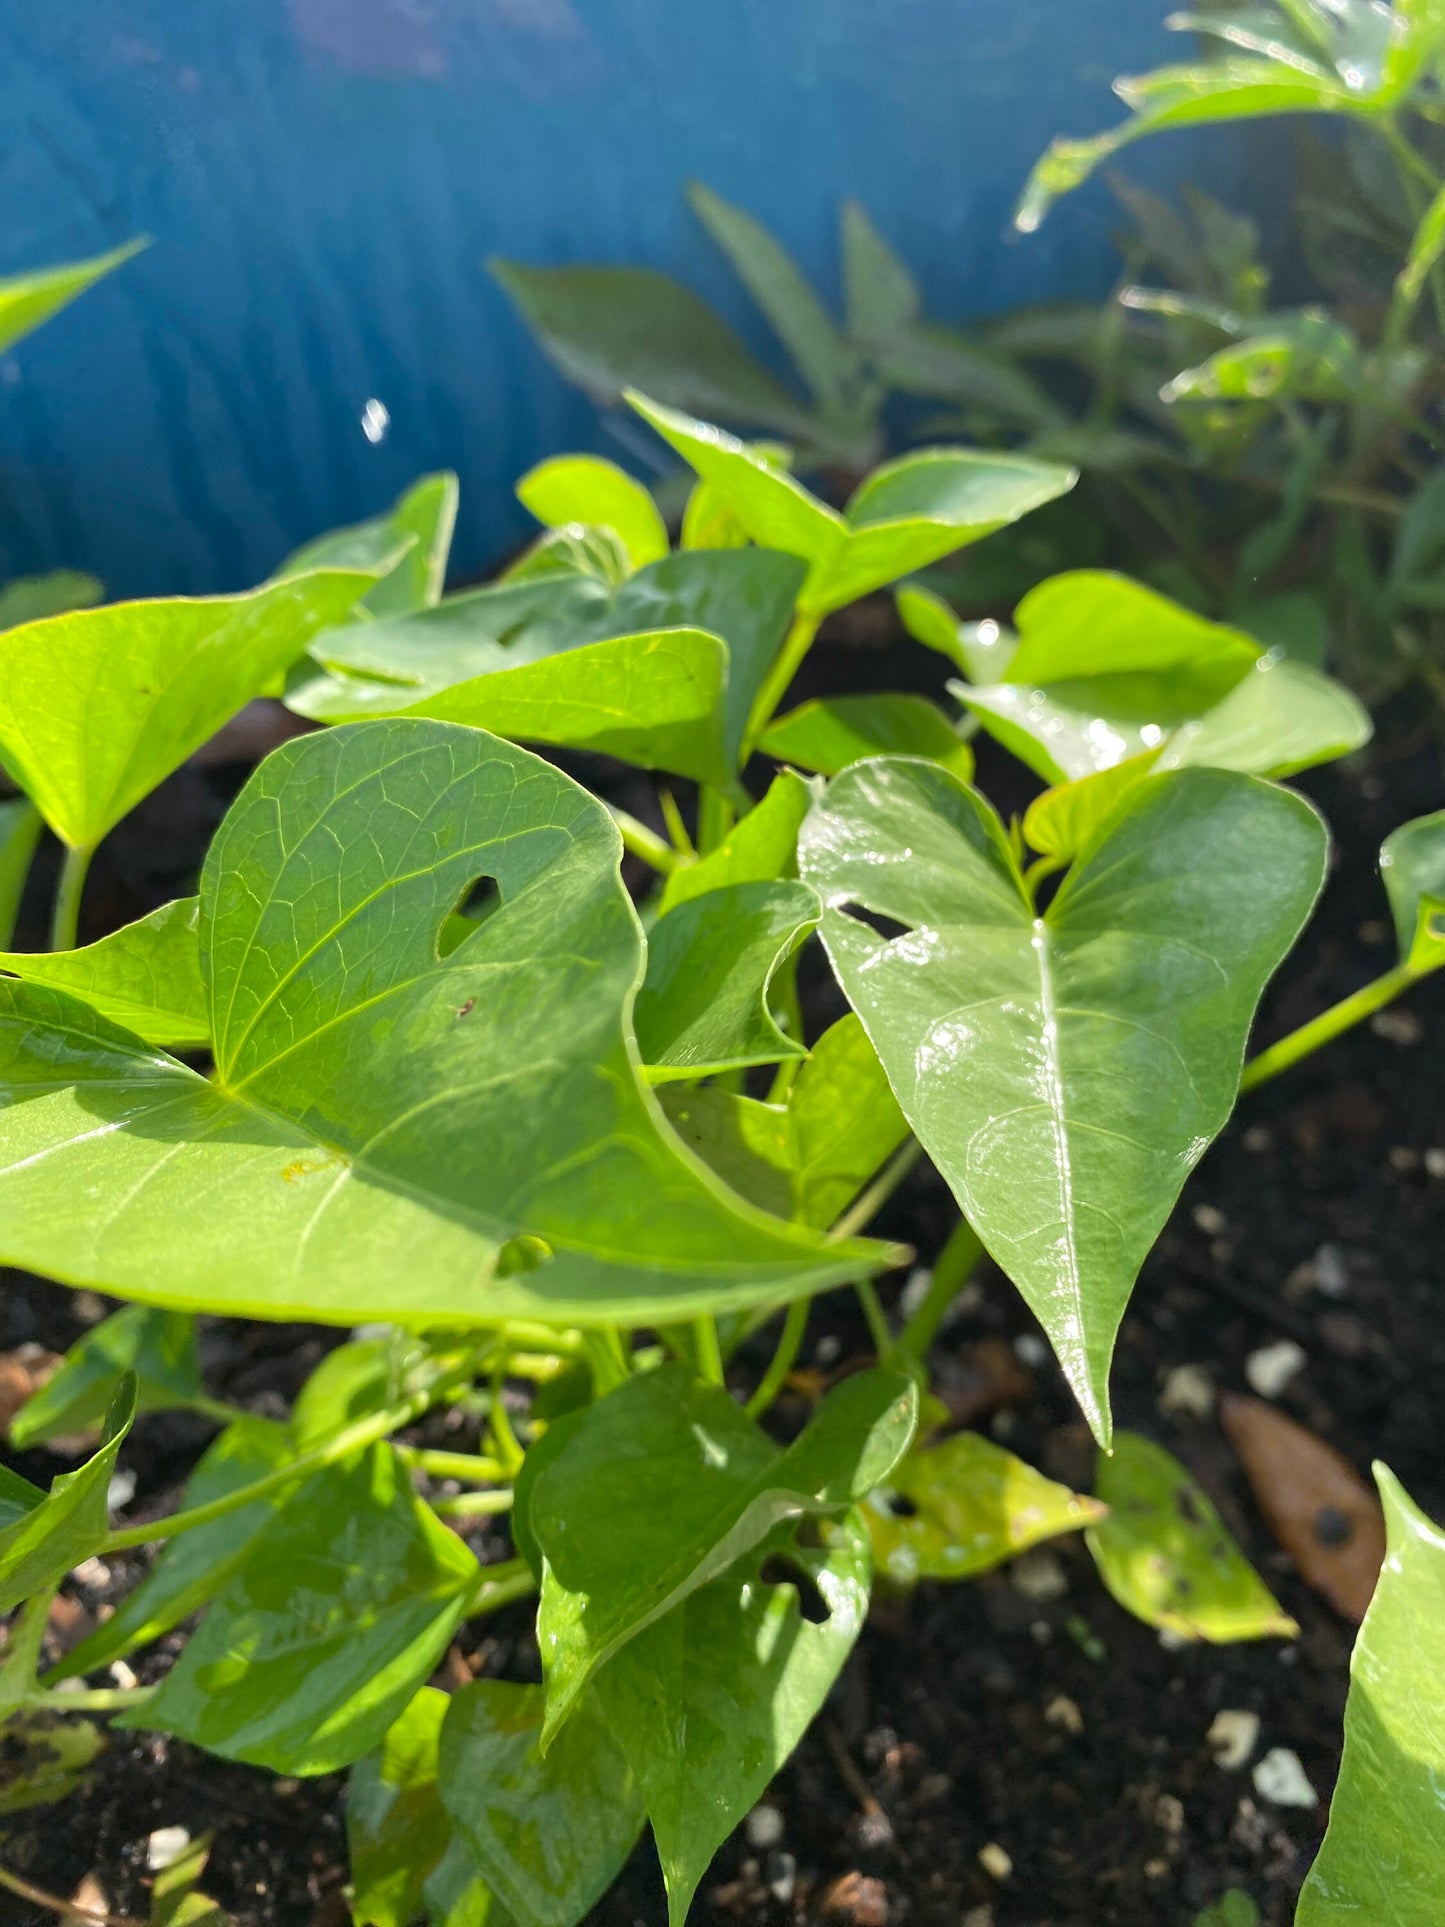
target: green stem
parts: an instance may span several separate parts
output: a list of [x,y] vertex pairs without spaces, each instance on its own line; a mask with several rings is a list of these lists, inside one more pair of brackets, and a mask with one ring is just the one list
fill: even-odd
[[907,1321],[898,1341],[899,1348],[917,1362],[922,1362],[949,1308],[984,1254],[984,1247],[969,1222],[961,1218],[935,1260],[927,1291]]
[[445,1519],[498,1514],[510,1510],[514,1503],[514,1493],[511,1486],[501,1490],[472,1492],[428,1501],[432,1511]]
[[895,1354],[896,1344],[878,1293],[869,1279],[855,1281],[854,1288],[864,1312],[873,1340],[878,1361],[883,1363]]
[[436,1450],[399,1445],[396,1449],[405,1462],[413,1469],[437,1478],[451,1478],[479,1483],[488,1483],[503,1480],[507,1471],[498,1459],[442,1450]]
[[53,908],[50,947],[53,952],[75,949],[77,942],[81,897],[95,846],[86,847],[66,847]]
[[686,863],[695,860],[697,853],[671,789],[664,786],[658,793],[658,799],[666,827],[676,858]]
[[586,1352],[596,1397],[601,1397],[625,1383],[631,1375],[630,1363],[619,1332],[611,1328],[602,1328],[584,1333]]
[[779,1393],[798,1356],[806,1330],[810,1308],[809,1299],[799,1298],[789,1305],[779,1342],[765,1374],[745,1406],[748,1416],[756,1418],[768,1410]]
[[732,827],[735,817],[733,805],[724,792],[708,784],[700,788],[697,850],[700,855],[706,855],[719,847]]
[[63,1713],[114,1713],[144,1704],[159,1690],[151,1685],[128,1688],[88,1689],[72,1691],[39,1691],[24,1698],[20,1703],[21,1710]]
[[666,875],[678,867],[679,859],[678,853],[668,841],[659,836],[640,821],[615,805],[608,804],[608,810],[620,834],[624,847],[660,874]]
[[1350,995],[1260,1053],[1245,1066],[1240,1082],[1240,1093],[1250,1090],[1287,1070],[1385,1006],[1431,972],[1401,964]]
[[59,1916],[63,1927],[141,1927],[141,1923],[132,1917],[99,1911],[86,1905],[54,1895],[0,1866],[0,1887],[32,1905]]
[[505,1477],[514,1478],[521,1466],[525,1454],[517,1438],[504,1402],[503,1383],[506,1373],[506,1359],[504,1355],[494,1370],[491,1385],[491,1401],[489,1411],[489,1428]]
[[524,1558],[518,1558],[482,1569],[472,1598],[463,1617],[471,1619],[493,1612],[536,1591],[538,1582]]
[[705,1382],[719,1386],[725,1384],[725,1378],[718,1331],[714,1317],[703,1313],[693,1321],[693,1330],[699,1373]]
[[24,891],[43,825],[38,808],[28,803],[22,806],[0,852],[0,948],[8,948],[12,941]]
[[827,1233],[828,1239],[836,1241],[853,1235],[867,1226],[885,1202],[892,1196],[921,1158],[922,1146],[911,1137],[894,1155],[848,1209],[834,1223]]
[[823,614],[798,609],[782,648],[763,681],[750,713],[742,747],[741,762],[745,765],[791,684],[815,637]]

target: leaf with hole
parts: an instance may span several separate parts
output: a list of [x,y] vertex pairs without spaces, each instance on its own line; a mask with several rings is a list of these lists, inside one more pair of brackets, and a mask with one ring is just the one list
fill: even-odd
[[0,951],[0,970],[34,984],[50,986],[75,996],[112,1022],[150,1043],[173,1049],[201,1049],[210,1043],[209,1013],[200,957],[198,900],[193,897],[175,901],[89,945],[72,951],[20,953]]
[[136,1409],[136,1385],[133,1376],[122,1379],[105,1421],[100,1449],[75,1471],[58,1477],[46,1494],[7,1470],[0,1480],[0,1614],[48,1587],[101,1548],[109,1529],[108,1494],[120,1448],[133,1422]]
[[[1190,1171],[1230,1114],[1255,1003],[1307,916],[1323,879],[1327,834],[1312,808],[1288,792],[1233,773],[1193,770],[1147,781],[1126,813],[1107,822],[1042,915],[1035,913],[998,819],[982,798],[935,765],[883,758],[836,777],[802,829],[799,870],[825,902],[821,933],[836,975],[867,1030],[905,1115],[986,1246],[1035,1311],[1097,1436],[1108,1440],[1107,1372],[1115,1333],[1138,1271]],[[884,936],[853,907],[900,933]]]

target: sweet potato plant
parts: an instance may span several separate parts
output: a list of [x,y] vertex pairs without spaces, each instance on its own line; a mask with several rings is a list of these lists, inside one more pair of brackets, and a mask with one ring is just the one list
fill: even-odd
[[[1400,828],[1381,856],[1401,954],[1387,977],[1245,1065],[1260,994],[1308,921],[1328,860],[1327,826],[1285,779],[1364,743],[1369,718],[1338,683],[1117,574],[1066,573],[1027,596],[1012,628],[963,625],[906,577],[1065,494],[1073,471],[1034,457],[934,447],[877,468],[838,511],[794,481],[783,457],[636,395],[633,405],[696,474],[678,548],[643,488],[595,457],[548,461],[519,486],[545,532],[496,584],[443,595],[455,480],[425,478],[384,518],[319,540],[250,594],[65,612],[0,634],[0,760],[28,799],[12,837],[43,821],[65,847],[51,951],[0,954],[0,1260],[123,1301],[18,1414],[16,1447],[101,1428],[98,1449],[46,1492],[0,1471],[0,1609],[13,1612],[0,1689],[14,1747],[45,1735],[44,1766],[7,1784],[10,1803],[56,1796],[97,1752],[103,1717],[291,1776],[350,1770],[351,1909],[358,1923],[568,1927],[584,1917],[650,1825],[677,1924],[717,1849],[784,1763],[848,1659],[874,1583],[967,1578],[1046,1536],[1086,1528],[1104,1581],[1136,1612],[1187,1637],[1255,1638],[1293,1629],[1180,1466],[1110,1424],[1109,1355],[1140,1264],[1238,1096],[1445,962],[1445,813]],[[1438,1771],[1444,1543],[1384,1473],[1393,1553],[1358,1654],[1343,1794],[1301,1920],[1354,1920],[1388,1881],[1393,1920],[1424,1923],[1444,1867],[1425,1817]],[[978,1434],[946,1435],[927,1378],[931,1338],[985,1250],[1035,1312],[1106,1458],[1105,1501],[1062,1488]],[[253,697],[276,691],[312,728],[262,761],[220,825],[193,896],[76,948],[88,860],[118,820]],[[795,676],[827,615],[897,582],[913,634],[953,663],[956,710],[904,693],[787,703]],[[285,1424],[229,1409],[202,1386],[196,1317],[322,1321],[355,1331],[317,1368]],[[177,1512],[113,1525],[106,1493],[137,1410],[191,1406],[218,1426]],[[829,1387],[796,1437],[776,1421],[817,1295],[857,1293],[876,1357]],[[160,1554],[116,1613],[45,1672],[39,1661],[51,1597],[78,1562],[147,1545]],[[947,1181],[960,1216],[898,1316],[888,1275],[912,1259],[869,1226],[922,1157]],[[533,1596],[543,1682],[431,1683],[459,1627]],[[662,831],[598,798],[546,758],[550,749],[655,771]],[[1024,819],[1004,820],[971,782],[977,730],[1025,761],[1045,785]],[[817,1035],[802,1020],[797,956],[818,941],[851,1010]],[[177,1661],[136,1687],[108,1672],[201,1613]],[[418,1421],[450,1409],[481,1430],[475,1453],[416,1442]],[[480,1565],[467,1531],[508,1520],[514,1557]],[[653,879],[635,902],[621,875],[626,850]]]

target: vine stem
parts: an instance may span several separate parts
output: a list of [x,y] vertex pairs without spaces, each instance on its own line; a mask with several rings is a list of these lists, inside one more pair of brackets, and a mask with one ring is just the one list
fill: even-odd
[[618,830],[625,848],[660,874],[667,875],[679,866],[681,859],[678,852],[669,841],[659,836],[638,819],[619,807],[609,804],[608,810]]
[[761,684],[749,716],[742,747],[741,761],[744,765],[771,720],[813,642],[822,619],[822,613],[798,609],[781,650]]
[[708,1383],[718,1386],[724,1385],[725,1377],[718,1331],[715,1317],[703,1313],[694,1320],[693,1331],[700,1375]]
[[883,1205],[899,1187],[922,1157],[922,1145],[915,1139],[910,1137],[852,1204],[832,1225],[826,1235],[831,1242],[850,1236],[867,1226]]
[[75,949],[77,941],[81,899],[95,845],[78,847],[66,847],[53,908],[50,945],[53,952]]
[[1399,994],[1429,974],[1438,964],[1422,969],[1403,964],[1383,974],[1261,1052],[1244,1067],[1239,1086],[1241,1095],[1280,1074],[1393,1001]]
[[807,1326],[810,1307],[808,1299],[799,1297],[789,1305],[780,1339],[765,1374],[744,1407],[748,1417],[757,1418],[769,1408],[781,1389],[798,1356]]
[[64,1922],[74,1923],[74,1927],[141,1927],[141,1923],[133,1917],[95,1910],[83,1904],[54,1895],[0,1866],[0,1887],[31,1904],[61,1917]]
[[102,1714],[120,1712],[145,1704],[158,1690],[158,1686],[149,1685],[126,1688],[85,1689],[70,1691],[41,1691],[28,1695],[20,1702],[22,1710],[29,1711],[92,1713]]
[[537,1590],[538,1582],[526,1560],[520,1557],[500,1564],[482,1569],[473,1596],[466,1609],[464,1618],[471,1619],[488,1614],[528,1596]]
[[906,1322],[898,1341],[898,1348],[917,1363],[922,1362],[950,1306],[984,1254],[983,1244],[966,1218],[961,1218],[935,1259],[929,1284],[924,1296]]
[[413,1469],[434,1477],[459,1479],[479,1483],[497,1482],[506,1479],[506,1469],[498,1459],[449,1451],[399,1445],[395,1448],[404,1461]]
[[10,947],[22,899],[43,825],[39,810],[32,803],[25,805],[18,820],[0,850],[0,947]]

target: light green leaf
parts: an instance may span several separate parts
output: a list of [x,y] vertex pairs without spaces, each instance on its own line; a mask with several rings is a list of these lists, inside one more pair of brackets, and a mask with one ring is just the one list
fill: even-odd
[[819,617],[977,540],[1068,491],[1076,479],[1075,471],[1022,456],[947,448],[924,449],[881,465],[864,481],[840,516],[732,435],[630,392],[630,403],[724,499],[757,544],[806,559],[810,570],[798,598],[801,611]]
[[960,1579],[988,1571],[1041,1541],[1083,1528],[1102,1517],[1104,1508],[1095,1500],[1078,1495],[977,1433],[959,1432],[935,1445],[915,1449],[901,1460],[886,1485],[875,1490],[863,1507],[878,1570],[897,1586],[910,1586],[920,1579]]
[[805,408],[746,350],[731,329],[693,292],[657,270],[579,265],[543,269],[495,259],[489,265],[557,367],[599,404],[616,403],[632,385],[642,386],[670,405],[795,436],[808,435],[812,424]]
[[904,627],[914,639],[951,660],[969,682],[987,684],[1005,679],[1018,645],[1017,633],[992,619],[962,622],[945,598],[919,584],[909,584],[895,591],[896,608]]
[[58,835],[75,848],[88,848],[297,657],[317,630],[342,620],[371,581],[364,573],[324,572],[279,580],[239,597],[124,603],[49,618],[0,635],[0,755]]
[[634,570],[668,556],[670,546],[667,528],[649,491],[612,462],[594,456],[574,455],[552,458],[532,468],[515,487],[518,498],[545,527],[553,529],[572,523],[608,527],[622,542]]
[[97,282],[150,244],[143,237],[96,257],[0,279],[0,353],[4,352]]
[[9,1425],[8,1437],[17,1450],[28,1450],[65,1435],[86,1432],[102,1423],[126,1374],[135,1374],[138,1388],[138,1412],[185,1405],[202,1390],[193,1317],[131,1305],[111,1315],[85,1333],[69,1351],[59,1370],[30,1396]]
[[391,1446],[378,1443],[348,1462],[315,1473],[289,1497],[260,1532],[152,1700],[124,1715],[119,1724],[176,1735],[221,1756],[297,1775],[325,1774],[351,1764],[376,1747],[437,1663],[473,1595],[480,1567],[471,1553],[413,1494],[409,1472]]
[[434,605],[441,597],[458,505],[458,482],[454,473],[446,471],[420,478],[383,516],[325,534],[291,554],[276,573],[281,578],[322,569],[362,570],[379,577],[360,605],[378,619]]
[[[906,1116],[981,1239],[1039,1316],[1096,1435],[1108,1441],[1107,1371],[1115,1332],[1141,1262],[1163,1226],[1184,1179],[1230,1113],[1250,1020],[1264,985],[1301,928],[1322,882],[1327,836],[1313,809],[1290,793],[1233,773],[1196,770],[1150,780],[1086,850],[1043,915],[1036,917],[997,819],[983,799],[934,765],[898,759],[858,765],[834,780],[800,833],[799,870],[825,901],[822,935],[836,974],[871,1038]],[[855,905],[905,927],[887,940],[848,909]]]
[[1381,850],[1380,867],[1392,911],[1401,960],[1413,968],[1432,969],[1445,962],[1445,809],[1404,824],[1386,839]]
[[[283,1496],[275,1491],[169,1540],[144,1580],[122,1601],[112,1616],[65,1656],[55,1675],[76,1676],[99,1671],[116,1659],[159,1638],[214,1598],[242,1563],[255,1536],[273,1516]],[[246,1415],[235,1420],[202,1455],[185,1487],[185,1507],[205,1505],[259,1480],[288,1461],[292,1450],[283,1428],[258,1416]]]
[[1044,856],[1071,862],[1115,809],[1153,770],[1159,752],[1147,750],[1107,769],[1049,789],[1035,798],[1024,816],[1023,831],[1029,846]]
[[329,1351],[303,1385],[294,1403],[288,1427],[296,1451],[305,1451],[358,1420],[399,1401],[402,1394],[399,1341],[406,1342],[402,1333],[387,1336],[353,1340]]
[[43,820],[33,804],[23,798],[0,803],[0,943],[8,944],[12,938],[31,864],[43,827]]
[[1324,1842],[1301,1895],[1296,1927],[1336,1927],[1336,1923],[1389,1922],[1391,1927],[1436,1927],[1445,1872],[1445,1845],[1441,1834],[1440,1793],[1445,1767],[1445,1533],[1421,1512],[1387,1467],[1374,1467],[1385,1511],[1388,1556],[1352,1654],[1343,1759]]
[[499,1897],[518,1927],[574,1927],[619,1874],[641,1830],[644,1812],[628,1764],[592,1698],[584,1699],[572,1720],[543,1755],[540,1745],[544,1694],[540,1688],[484,1678],[454,1695],[440,1736],[438,1785],[459,1848],[474,1872]]
[[0,1480],[0,1613],[7,1612],[34,1593],[48,1587],[98,1550],[108,1533],[108,1493],[120,1447],[135,1417],[136,1389],[134,1378],[123,1379],[107,1416],[100,1449],[76,1471],[58,1477],[44,1495],[13,1473]]
[[1232,1889],[1194,1918],[1193,1927],[1260,1927],[1260,1918],[1257,1906],[1247,1894],[1240,1890]]
[[56,1803],[81,1784],[86,1770],[105,1748],[105,1737],[93,1722],[47,1712],[27,1712],[12,1716],[0,1729],[0,1816]]
[[426,1879],[423,1890],[429,1927],[509,1927],[507,1916],[493,1892],[475,1872],[471,1859],[462,1841],[453,1835],[439,1864]]
[[1100,1458],[1097,1496],[1109,1507],[1108,1516],[1088,1531],[1087,1542],[1106,1587],[1121,1606],[1145,1622],[1189,1639],[1222,1643],[1298,1634],[1298,1625],[1284,1613],[1252,1568],[1203,1491],[1171,1453],[1135,1432],[1116,1433],[1112,1456]]
[[108,1019],[150,1043],[176,1049],[200,1048],[210,1044],[208,997],[201,977],[197,898],[175,901],[89,945],[73,951],[25,953],[0,952],[0,970],[32,983],[51,986],[76,996]]
[[1369,741],[1373,732],[1369,714],[1350,690],[1318,670],[1284,659],[1265,657],[1212,710],[1182,726],[1167,742],[1153,766],[1159,771],[1205,765],[1276,777],[1288,776],[1351,753]]
[[620,537],[609,527],[570,524],[546,531],[496,577],[493,587],[533,580],[540,577],[572,574],[590,577],[610,587],[623,583],[633,571],[633,562]]
[[[210,994],[216,1075],[204,1079],[59,992],[0,980],[0,1248],[6,1262],[153,1304],[241,1315],[471,1327],[526,1316],[571,1323],[646,1323],[789,1299],[887,1262],[888,1248],[855,1240],[830,1245],[742,1206],[683,1151],[640,1083],[628,1012],[644,966],[640,928],[619,875],[620,839],[604,807],[545,762],[476,731],[400,720],[329,731],[284,745],[253,775],[214,839],[201,881],[201,956]],[[481,878],[494,879],[499,899],[471,936],[439,958],[438,935]],[[522,1102],[545,1073],[548,1104]]]
[[774,720],[758,743],[763,751],[800,768],[830,776],[854,762],[882,754],[914,755],[938,762],[967,782],[973,774],[973,752],[938,706],[920,694],[885,692],[812,699]]
[[729,1188],[771,1214],[785,1218],[794,1216],[794,1141],[786,1107],[745,1097],[714,1084],[670,1084],[659,1085],[658,1094],[662,1109],[679,1137]]
[[664,915],[683,902],[732,885],[796,878],[796,835],[811,802],[811,787],[792,771],[783,771],[775,778],[761,801],[735,824],[718,847],[696,862],[678,865],[666,879],[659,907]]
[[79,571],[59,570],[40,575],[16,578],[0,589],[0,631],[54,615],[93,606],[102,600],[105,586],[95,576]]
[[352,1891],[351,1912],[356,1927],[408,1927],[424,1913],[424,1885],[447,1851],[451,1828],[438,1791],[438,1742],[451,1699],[445,1692],[425,1686],[416,1693],[376,1749],[353,1767],[347,1791],[346,1822]]
[[642,1630],[724,1571],[783,1520],[813,1513],[841,1513],[887,1476],[911,1439],[917,1416],[917,1385],[901,1374],[873,1371],[845,1379],[832,1391],[802,1436],[782,1454],[722,1389],[693,1379],[684,1367],[675,1365],[633,1378],[594,1405],[532,1486],[529,1526],[544,1556],[538,1635],[547,1687],[546,1744],[564,1722],[592,1675]]
[[[594,1686],[601,1712],[631,1766],[651,1822],[666,1883],[671,1927],[683,1927],[693,1895],[717,1849],[761,1796],[793,1751],[837,1678],[866,1618],[871,1570],[867,1531],[856,1511],[822,1527],[823,1544],[813,1549],[794,1542],[787,1527],[644,1630],[601,1669]],[[817,1623],[803,1616],[796,1574],[814,1587],[828,1616]]]
[[821,911],[814,893],[799,883],[774,881],[731,885],[685,901],[659,919],[649,934],[646,978],[637,998],[634,1019],[639,1050],[653,1084],[805,1056],[802,1040],[787,1037],[770,1011],[768,995],[774,976],[817,923]]

